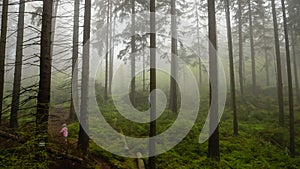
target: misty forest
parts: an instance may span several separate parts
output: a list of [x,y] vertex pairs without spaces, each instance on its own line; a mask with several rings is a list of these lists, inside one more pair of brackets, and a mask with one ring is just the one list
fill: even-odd
[[99,169],[178,169],[222,168],[227,169],[296,169],[300,168],[300,91],[299,87],[300,69],[300,0],[1,0],[0,5],[1,28],[0,37],[0,168]]

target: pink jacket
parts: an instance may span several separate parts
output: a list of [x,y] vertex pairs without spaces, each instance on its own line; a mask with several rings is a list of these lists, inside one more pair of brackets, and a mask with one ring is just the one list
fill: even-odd
[[68,136],[68,128],[67,127],[63,127],[60,132],[60,134],[61,132],[63,136],[66,137]]

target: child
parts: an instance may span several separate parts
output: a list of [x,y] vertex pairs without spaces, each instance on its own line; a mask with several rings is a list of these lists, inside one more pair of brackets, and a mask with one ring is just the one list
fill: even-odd
[[60,132],[64,139],[65,144],[67,145],[68,129],[66,126],[66,124],[64,124],[63,123],[62,128]]

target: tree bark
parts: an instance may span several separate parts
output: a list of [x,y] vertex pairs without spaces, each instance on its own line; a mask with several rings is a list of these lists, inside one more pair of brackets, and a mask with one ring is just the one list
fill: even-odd
[[108,5],[107,8],[107,23],[106,27],[107,29],[106,34],[107,32],[106,37],[106,47],[105,64],[105,84],[104,95],[104,99],[107,100],[108,98],[108,75],[109,67],[108,69],[109,64],[108,66],[109,58],[108,59],[109,55],[109,16],[110,18],[109,14],[110,2],[111,1],[107,0]]
[[25,2],[24,0],[20,0],[19,3],[19,8],[18,27],[17,33],[16,52],[15,69],[14,74],[13,91],[11,107],[10,122],[10,128],[14,128],[18,127],[18,116],[19,104],[20,94],[22,67],[23,49],[23,45],[24,25],[24,18],[25,6]]
[[[216,50],[217,50],[216,24],[215,11],[215,0],[207,0],[208,6],[208,15],[209,37],[209,42],[210,40],[209,49],[209,61],[210,67],[209,65],[210,87],[210,102],[211,106],[210,113],[210,133],[211,135],[209,139],[208,148],[208,157],[218,161],[220,160],[219,143],[219,131],[218,118],[219,120],[218,113],[218,63]],[[212,102],[212,101],[213,96],[217,101]],[[217,126],[215,130],[214,131],[214,126]]]
[[88,149],[89,143],[89,138],[86,131],[84,130],[83,126],[86,128],[84,129],[88,130],[88,100],[89,80],[89,64],[90,46],[89,39],[90,41],[90,36],[91,8],[91,0],[85,0],[85,5],[84,24],[83,44],[84,44],[83,50],[82,71],[82,78],[81,93],[81,97],[80,118],[80,126],[78,144],[78,148],[83,151],[86,155]]
[[175,0],[171,0],[171,33],[172,37],[171,50],[171,68],[170,87],[170,103],[169,108],[170,108],[172,112],[177,114],[177,84],[175,79],[177,78],[178,74],[178,61],[177,38],[177,30],[176,11],[176,2]]
[[231,97],[231,101],[233,113],[233,121],[234,135],[237,136],[238,134],[238,127],[237,112],[236,101],[235,86],[235,82],[234,67],[233,52],[232,33],[231,28],[230,15],[229,0],[225,0],[226,16],[227,29],[228,45],[229,58],[230,76],[230,83]]
[[294,116],[293,97],[293,84],[291,68],[290,49],[288,33],[287,22],[285,5],[285,1],[283,0],[281,0],[282,9],[283,19],[284,30],[285,40],[286,55],[287,69],[288,82],[288,86],[289,96],[288,94],[289,102],[289,112],[290,124],[289,122],[290,128],[290,155],[293,159],[295,156],[295,137],[294,120]]
[[77,120],[77,116],[75,111],[75,107],[73,106],[78,106],[78,96],[77,92],[73,93],[73,89],[76,89],[74,90],[78,91],[78,61],[77,63],[79,51],[78,49],[79,45],[79,24],[80,4],[80,0],[74,0],[74,12],[73,31],[73,39],[72,58],[72,80],[71,93],[71,99],[70,112],[69,121],[72,122],[76,121]]
[[51,78],[51,64],[52,60],[51,51],[52,20],[53,4],[53,0],[43,0],[42,27],[41,31],[40,64],[40,77],[38,95],[37,102],[36,125],[36,134],[38,143],[43,142],[48,142],[48,126],[49,106],[50,100]]
[[243,45],[242,28],[242,6],[241,1],[243,0],[238,0],[238,26],[239,42],[239,78],[240,86],[240,90],[242,97],[244,94],[244,86],[243,69]]
[[295,50],[296,43],[295,36],[296,38],[295,31],[294,29],[292,32],[292,34],[293,34],[291,38],[292,38],[292,43],[293,59],[294,71],[295,81],[296,97],[297,100],[296,100],[298,104],[300,104],[300,100],[299,85],[298,76],[297,61],[298,61],[296,55],[296,48]]
[[255,58],[254,43],[253,30],[252,13],[251,4],[251,0],[248,0],[249,19],[250,38],[251,57],[251,61],[252,77],[252,90],[255,96],[257,94],[256,87],[256,71]]
[[2,11],[1,28],[0,47],[0,123],[1,125],[2,117],[3,102],[4,90],[4,85],[5,67],[5,61],[6,49],[7,33],[8,9],[8,0],[3,0]]
[[[195,1],[196,7],[196,19],[197,29],[196,27],[197,31],[197,43],[198,43],[197,45],[198,55],[200,55],[200,37],[199,18],[198,7],[198,3],[199,2]],[[202,67],[201,58],[202,57],[198,56],[198,62],[199,66],[198,64],[199,68],[198,66],[199,76],[199,85],[201,85],[202,81]]]
[[135,64],[136,44],[135,27],[135,0],[131,0],[131,9],[132,13],[131,18],[131,98],[130,96],[132,105],[134,105],[136,104],[135,97],[135,80]]
[[[110,23],[109,25],[110,29],[109,34],[110,32],[110,39],[109,46],[110,50],[109,67],[109,87],[108,91],[110,95],[111,94],[112,86],[113,73],[114,53],[114,37],[113,33],[114,29],[112,23],[113,25],[113,13],[112,11],[113,7],[113,3],[111,3],[110,6],[109,10],[110,14]],[[115,27],[115,24],[114,25]]]
[[[156,88],[156,68],[155,70],[156,64],[156,19],[155,15],[156,9],[156,1],[154,0],[150,0],[150,93],[153,92],[150,96],[150,130],[149,137],[153,137],[156,135],[156,96],[154,92]],[[154,155],[156,151],[156,147],[155,140],[152,138],[149,142],[149,155]],[[155,156],[151,156],[153,157],[149,157],[149,164],[148,168],[151,169],[155,169],[156,167],[156,160]]]
[[279,123],[282,127],[284,124],[284,113],[283,94],[283,90],[282,75],[281,62],[280,49],[278,31],[278,27],[276,10],[275,5],[275,0],[272,0],[272,12],[273,18],[274,34],[276,58],[277,72],[277,93],[278,97],[279,113]]

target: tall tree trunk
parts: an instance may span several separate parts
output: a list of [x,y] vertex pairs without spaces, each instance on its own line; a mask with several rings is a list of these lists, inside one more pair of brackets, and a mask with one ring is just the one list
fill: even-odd
[[295,81],[296,95],[297,103],[300,104],[300,99],[299,86],[298,75],[297,64],[296,49],[295,50],[296,43],[295,36],[296,38],[295,31],[294,29],[292,32],[293,36],[292,34],[292,43],[293,59],[294,71]]
[[[78,53],[79,41],[79,24],[80,4],[80,0],[74,0],[74,12],[73,31],[73,39],[72,58],[72,88],[73,88],[77,91],[78,91],[78,62],[77,64],[78,57],[79,51]],[[76,121],[77,119],[77,118],[74,105],[75,106],[78,106],[78,96],[76,91],[74,94],[72,91],[74,89],[71,89],[71,100],[70,112],[69,121],[72,122]]]
[[7,33],[8,9],[8,0],[3,0],[2,9],[1,28],[0,47],[0,123],[1,125],[2,117],[3,100],[4,92],[4,85],[5,67],[5,61],[6,49]]
[[22,67],[23,49],[23,45],[24,25],[24,18],[25,6],[25,2],[24,0],[20,0],[19,3],[19,8],[18,27],[17,33],[16,52],[15,69],[14,74],[13,91],[11,107],[10,122],[10,128],[14,128],[18,127],[18,113],[19,107],[20,91],[21,81]]
[[131,0],[131,8],[132,12],[131,19],[131,94],[130,96],[132,105],[135,105],[135,80],[135,63],[136,45],[135,27],[135,0]]
[[171,0],[171,16],[172,14],[171,23],[171,33],[172,37],[171,50],[171,68],[170,87],[170,103],[169,107],[173,113],[177,113],[177,84],[175,79],[177,78],[178,66],[178,60],[177,40],[177,30],[176,11],[176,2],[175,0]]
[[242,28],[242,6],[241,1],[243,0],[238,0],[238,26],[239,42],[239,78],[240,86],[240,90],[242,97],[244,94],[244,86],[243,69],[243,45]]
[[287,23],[286,12],[285,5],[285,1],[283,0],[281,0],[282,7],[283,21],[284,26],[285,42],[286,53],[287,71],[288,79],[289,103],[289,109],[290,127],[290,156],[294,158],[295,156],[295,139],[294,122],[294,116],[293,97],[293,86],[292,77],[291,66],[290,51],[289,46],[290,48],[289,41]]
[[234,66],[233,53],[232,34],[231,28],[230,15],[229,0],[225,0],[226,10],[226,19],[227,27],[228,45],[229,58],[230,72],[230,83],[231,95],[231,99],[233,114],[233,121],[234,135],[237,136],[238,134],[238,126],[237,113],[236,100],[235,87],[235,83]]
[[[199,23],[200,25],[199,20],[198,6],[198,2],[196,1],[195,0],[196,8],[196,19],[197,29],[196,27],[197,31],[197,50],[199,51],[197,51],[200,56],[200,32]],[[198,56],[198,60],[199,68],[198,67],[199,75],[199,86],[202,82],[202,67],[201,58],[202,57]]]
[[110,36],[109,40],[110,38],[109,46],[110,50],[109,67],[109,87],[108,91],[110,95],[111,93],[112,84],[113,74],[113,67],[114,57],[113,59],[114,55],[114,49],[113,44],[114,42],[113,35],[114,37],[113,33],[114,29],[112,23],[113,25],[113,12],[112,14],[113,3],[111,3],[110,6],[109,10],[110,14],[110,22],[109,26],[110,28],[110,32],[109,30],[110,35],[108,36]]
[[86,128],[84,129],[88,130],[88,104],[87,106],[88,100],[89,80],[89,64],[90,46],[89,39],[90,41],[90,36],[91,8],[91,0],[85,0],[85,6],[84,23],[83,44],[84,44],[83,51],[82,68],[81,97],[80,118],[80,126],[78,144],[78,148],[84,152],[86,155],[89,144],[89,138],[86,131],[84,130],[83,126]]
[[264,2],[260,1],[259,0],[260,9],[261,7],[263,14],[262,12],[263,28],[264,43],[264,47],[265,63],[266,79],[266,85],[269,86],[270,84],[269,68],[269,57],[268,55],[267,44],[265,36],[266,36],[266,25],[265,12],[263,8],[264,8],[262,4]]
[[283,90],[282,75],[281,62],[280,49],[278,31],[278,27],[276,10],[275,5],[275,0],[272,0],[272,12],[273,18],[274,34],[276,58],[277,70],[277,93],[278,97],[279,113],[279,123],[282,127],[284,124],[284,113],[283,94]]
[[40,77],[38,95],[37,102],[36,125],[37,142],[48,142],[48,125],[49,107],[50,99],[51,77],[51,63],[52,59],[51,52],[52,19],[53,5],[53,0],[43,0],[42,27],[41,31],[40,64]]
[[[156,9],[156,1],[154,0],[150,0],[150,94],[151,92],[150,99],[150,130],[149,137],[154,137],[156,134],[156,95],[153,90],[156,90],[156,68],[155,70],[156,64],[156,19],[155,15]],[[150,139],[149,144],[149,154],[150,156],[155,154],[156,150],[156,146],[155,141],[154,139]],[[155,169],[156,167],[156,160],[155,156],[151,156],[153,157],[149,157],[149,164],[148,168],[151,169]]]
[[108,98],[108,75],[109,67],[108,69],[109,64],[108,66],[109,58],[108,59],[109,55],[109,19],[110,15],[109,17],[110,11],[109,13],[110,5],[110,0],[107,0],[108,5],[107,8],[107,23],[106,27],[107,29],[106,33],[107,31],[106,38],[106,48],[105,65],[105,84],[104,95],[104,99],[107,100]]
[[257,94],[256,89],[256,70],[255,59],[254,42],[253,31],[252,14],[251,4],[251,0],[248,0],[249,19],[250,38],[251,57],[251,61],[252,77],[252,90],[255,96]]
[[[220,160],[219,143],[219,131],[218,118],[219,120],[218,113],[218,63],[216,50],[217,50],[216,24],[215,11],[215,0],[207,0],[208,6],[208,15],[209,37],[209,62],[210,90],[210,102],[211,106],[210,113],[210,131],[211,137],[209,138],[208,149],[208,157],[214,159],[218,161]],[[212,102],[212,101],[213,96],[217,101]],[[217,126],[215,130],[214,131],[214,126]]]

